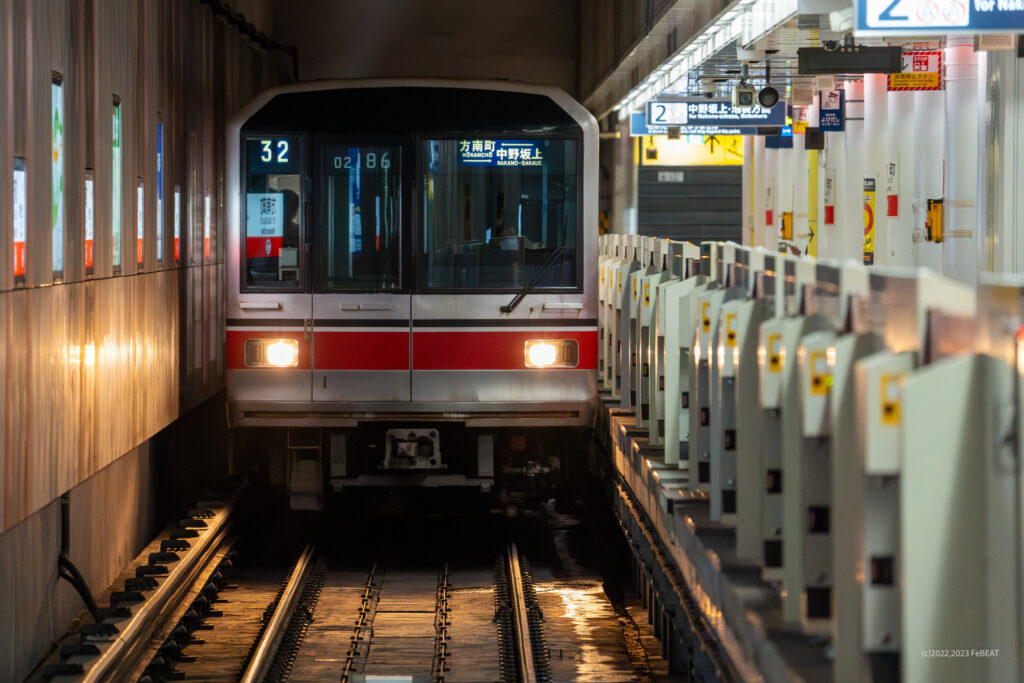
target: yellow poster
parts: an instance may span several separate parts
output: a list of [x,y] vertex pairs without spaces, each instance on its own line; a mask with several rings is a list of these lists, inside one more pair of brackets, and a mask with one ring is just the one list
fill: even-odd
[[734,135],[697,136],[692,134],[673,141],[666,136],[645,136],[640,138],[643,149],[639,156],[644,166],[736,165],[743,165],[743,136]]
[[875,230],[875,182],[874,178],[863,178],[864,212],[864,236],[863,263],[866,265],[873,265]]

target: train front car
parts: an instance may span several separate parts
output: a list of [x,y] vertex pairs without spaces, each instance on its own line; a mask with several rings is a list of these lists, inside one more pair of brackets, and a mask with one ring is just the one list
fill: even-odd
[[233,122],[229,135],[227,358],[227,393],[236,470],[261,470],[270,482],[284,484],[295,508],[320,508],[328,494],[359,486],[404,486],[542,489],[558,480],[592,423],[595,407],[597,351],[597,125],[584,108],[557,89],[502,83],[415,81],[344,81],[290,86],[265,93]]

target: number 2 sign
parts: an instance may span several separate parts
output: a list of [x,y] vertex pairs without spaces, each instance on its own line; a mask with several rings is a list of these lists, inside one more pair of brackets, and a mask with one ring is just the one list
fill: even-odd
[[856,35],[884,34],[889,35],[942,35],[952,32],[1012,33],[1024,30],[1024,11],[1015,3],[992,0],[856,0]]

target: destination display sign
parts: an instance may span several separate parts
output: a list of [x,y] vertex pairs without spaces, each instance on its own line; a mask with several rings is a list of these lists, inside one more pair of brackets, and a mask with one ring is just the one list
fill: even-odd
[[1018,0],[856,0],[856,35],[943,35],[951,33],[1014,33],[1024,31],[1024,4]]
[[[650,124],[645,113],[641,112],[635,112],[630,114],[630,135],[633,137],[663,135],[668,135],[669,124]],[[671,127],[679,127],[681,135],[741,135],[748,131],[735,127],[728,127],[697,125],[676,126],[674,123]]]
[[785,102],[780,102],[770,109],[758,106],[748,107],[736,107],[727,101],[687,102],[654,101],[647,104],[647,122],[654,124],[689,126],[697,125],[727,127],[748,127],[785,124],[787,107]]
[[518,167],[542,166],[544,161],[543,141],[507,140],[460,140],[458,147],[459,165]]

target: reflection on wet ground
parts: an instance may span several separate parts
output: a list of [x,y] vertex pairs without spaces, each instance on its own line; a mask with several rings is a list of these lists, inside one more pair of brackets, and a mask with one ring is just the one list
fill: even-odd
[[552,675],[555,681],[608,682],[636,681],[645,680],[637,676],[626,649],[619,619],[607,598],[600,583],[596,581],[575,581],[547,580],[536,582],[537,597],[545,616],[544,629],[550,651]]

